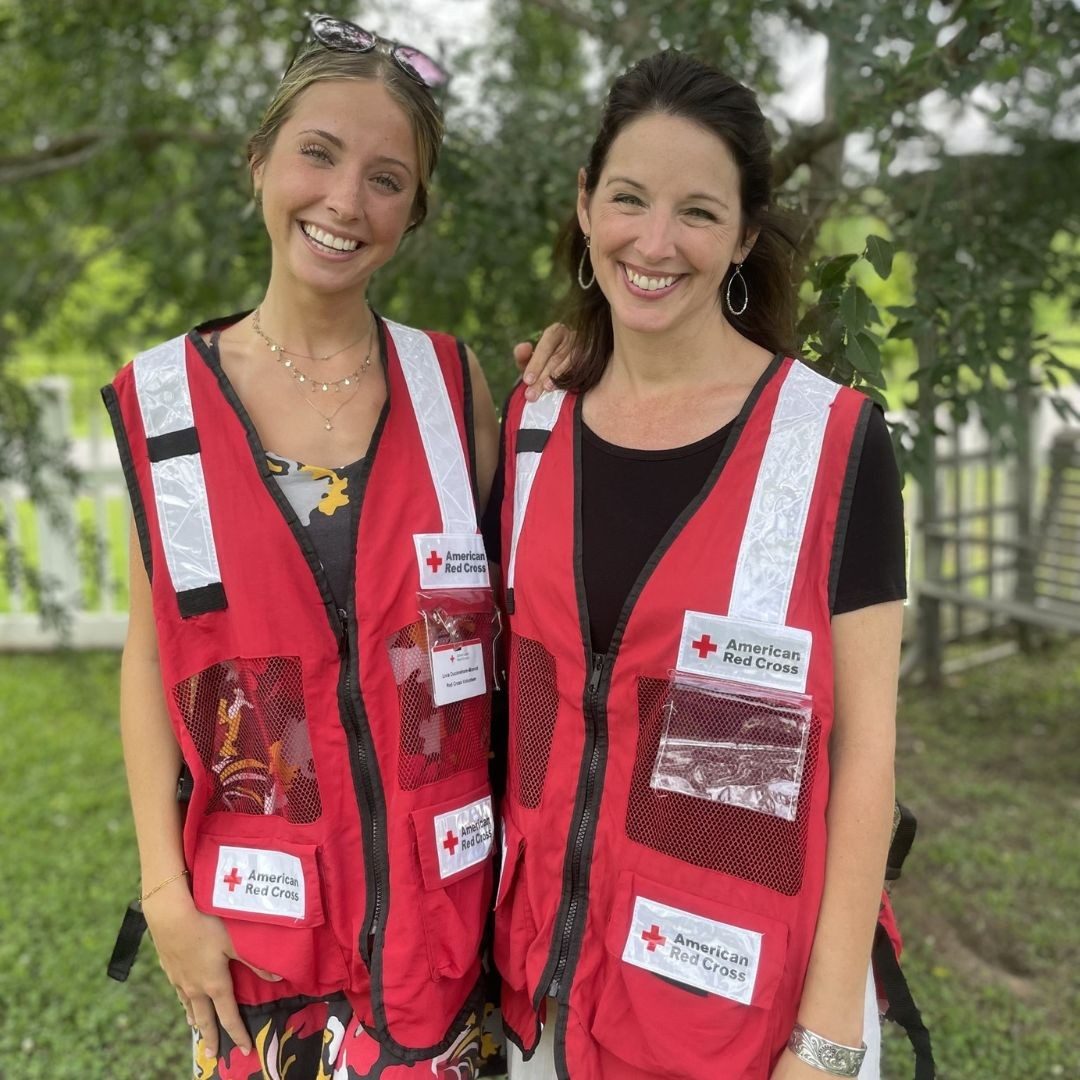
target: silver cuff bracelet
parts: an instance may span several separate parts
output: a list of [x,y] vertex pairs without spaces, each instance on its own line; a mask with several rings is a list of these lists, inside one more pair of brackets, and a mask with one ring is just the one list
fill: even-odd
[[847,1046],[830,1041],[796,1023],[788,1042],[788,1048],[802,1061],[833,1076],[842,1077],[857,1077],[866,1053],[865,1044],[857,1048]]

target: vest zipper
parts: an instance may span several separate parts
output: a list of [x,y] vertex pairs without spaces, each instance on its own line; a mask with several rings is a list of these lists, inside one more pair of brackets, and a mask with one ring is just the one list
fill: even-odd
[[[322,598],[330,629],[338,644],[341,666],[337,688],[338,703],[353,762],[353,782],[360,813],[365,845],[362,852],[370,914],[366,914],[359,936],[358,948],[362,959],[371,969],[375,937],[378,929],[383,897],[388,888],[388,855],[377,847],[382,834],[380,812],[381,788],[374,741],[368,743],[358,682],[353,676],[353,657],[359,671],[359,659],[354,642],[350,641],[348,611],[337,606],[315,549],[286,497],[266,467],[266,454],[251,419],[221,367],[216,347],[211,349],[197,336],[192,340],[217,380],[222,393],[243,425],[253,457],[266,490],[279,509],[303,554]],[[353,518],[351,541],[354,554],[368,476],[389,414],[389,395],[373,432],[360,479],[358,500]],[[380,328],[380,354],[385,370],[385,346]],[[349,577],[355,594],[355,554]]]
[[547,994],[554,997],[558,995],[568,959],[576,921],[582,898],[581,893],[584,849],[594,808],[594,784],[600,756],[597,745],[596,731],[599,690],[607,666],[608,654],[592,654],[591,670],[584,701],[584,716],[586,720],[586,736],[588,747],[584,798],[571,855],[569,900],[560,938],[558,956]]
[[[370,969],[375,936],[381,911],[381,900],[379,862],[379,819],[370,787],[366,784],[360,784],[356,786],[363,799],[363,807],[366,811],[362,816],[367,829],[369,843],[364,845],[376,864],[376,873],[372,876],[373,892],[370,921],[362,927],[358,943],[361,957]],[[353,734],[360,775],[367,775],[368,767],[367,752],[353,704],[352,658],[350,644],[348,614],[346,610],[337,607],[336,611],[340,627],[339,642],[343,664],[344,686],[344,699],[347,717]]]

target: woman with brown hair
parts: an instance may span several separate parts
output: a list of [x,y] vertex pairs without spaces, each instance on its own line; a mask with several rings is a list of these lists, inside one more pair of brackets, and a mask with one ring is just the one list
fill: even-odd
[[433,88],[446,74],[425,55],[340,20],[315,16],[312,41],[290,67],[249,147],[251,177],[272,247],[271,274],[257,309],[210,322],[138,356],[104,391],[127,475],[134,513],[130,626],[121,669],[121,728],[140,854],[143,907],[161,962],[195,1031],[196,1077],[364,1078],[428,1073],[475,1077],[495,1051],[484,1027],[480,942],[491,894],[494,821],[488,777],[491,647],[498,626],[477,515],[486,500],[496,456],[497,425],[490,395],[474,355],[452,336],[405,327],[378,316],[365,301],[370,281],[427,213],[427,193],[444,130]]
[[822,1075],[876,1077],[877,1000],[868,972],[892,818],[894,721],[904,575],[901,487],[883,418],[862,395],[827,380],[790,356],[793,297],[784,231],[772,208],[770,153],[764,120],[751,90],[688,55],[668,51],[642,60],[614,82],[580,184],[566,261],[576,299],[567,322],[576,333],[571,360],[554,393],[515,390],[505,413],[501,545],[510,625],[509,752],[494,949],[503,984],[504,1026],[517,1048],[510,1077],[641,1080],[811,1080]]

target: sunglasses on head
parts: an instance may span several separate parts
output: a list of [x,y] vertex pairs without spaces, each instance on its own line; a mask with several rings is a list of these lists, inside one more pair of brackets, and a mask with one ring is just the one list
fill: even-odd
[[[433,90],[441,89],[448,83],[450,76],[444,68],[421,50],[386,39],[351,22],[323,14],[307,13],[311,36],[323,47],[340,51],[363,53],[379,50],[388,54],[403,72],[415,81]],[[306,41],[306,37],[298,47],[286,71],[286,76],[298,58]]]

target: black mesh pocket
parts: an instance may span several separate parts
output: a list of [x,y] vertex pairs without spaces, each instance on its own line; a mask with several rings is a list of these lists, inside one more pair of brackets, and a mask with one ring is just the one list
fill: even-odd
[[314,822],[321,814],[321,804],[307,725],[300,661],[298,657],[268,657],[260,658],[238,658],[218,663],[176,684],[171,693],[195,744],[211,791],[205,812],[223,811],[261,815],[275,815],[296,823]]
[[629,838],[652,849],[697,866],[742,878],[786,895],[796,895],[802,883],[810,798],[817,764],[820,723],[816,716],[812,717],[802,774],[801,791],[793,821],[722,802],[708,801],[679,791],[654,789],[651,784],[661,738],[668,684],[664,679],[642,678],[638,679],[639,734],[626,819],[626,831]]
[[512,796],[524,807],[533,808],[539,806],[545,782],[558,707],[558,697],[555,660],[539,642],[514,635],[512,647],[511,668],[512,691],[511,704],[514,744],[513,765],[509,778]]
[[[472,769],[486,768],[490,744],[490,693],[485,693],[438,707],[433,701],[427,632],[424,621],[420,620],[402,629],[389,640],[389,653],[397,690],[400,716],[399,737],[398,781],[403,790],[413,790]],[[481,641],[489,686],[494,613],[484,612],[471,615],[473,622],[470,635]]]

